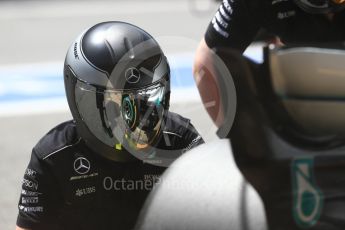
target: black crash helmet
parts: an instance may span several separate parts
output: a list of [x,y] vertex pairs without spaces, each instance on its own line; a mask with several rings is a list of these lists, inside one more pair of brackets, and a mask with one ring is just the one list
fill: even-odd
[[345,7],[345,0],[294,0],[297,5],[305,11],[312,14],[321,14],[328,13],[337,12],[344,9]]
[[170,82],[170,71],[168,62],[159,45],[150,34],[135,26],[124,22],[105,22],[96,25],[83,32],[75,41],[68,50],[64,67],[64,82],[69,106],[77,126],[78,133],[93,151],[102,155],[111,160],[120,161],[128,160],[132,156],[127,152],[136,151],[144,151],[154,147],[161,135],[165,115],[169,108]]

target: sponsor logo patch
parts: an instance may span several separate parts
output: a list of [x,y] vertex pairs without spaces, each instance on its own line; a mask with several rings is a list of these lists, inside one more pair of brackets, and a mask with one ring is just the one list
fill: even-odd
[[76,190],[75,192],[75,196],[81,197],[82,196],[94,193],[96,192],[96,188],[95,186],[91,186],[93,187],[81,188]]
[[75,171],[76,172],[81,175],[85,174],[89,172],[91,167],[89,160],[85,159],[87,158],[82,157],[78,157],[74,162],[73,166]]
[[322,210],[323,202],[323,195],[321,191],[318,187],[315,181],[314,176],[313,158],[305,158],[301,159],[297,159],[292,162],[291,173],[292,178],[293,208],[292,210],[294,219],[297,225],[303,228],[310,228],[318,222]]

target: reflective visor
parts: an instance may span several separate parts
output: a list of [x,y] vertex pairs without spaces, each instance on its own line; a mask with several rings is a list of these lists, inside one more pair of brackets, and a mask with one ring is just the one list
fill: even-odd
[[158,139],[162,122],[164,115],[164,108],[163,103],[167,89],[167,81],[164,79],[143,89],[133,90],[106,90],[86,83],[78,80],[75,87],[75,101],[81,117],[93,135],[108,146],[116,148],[123,145],[127,151],[144,149],[150,147],[155,144]]

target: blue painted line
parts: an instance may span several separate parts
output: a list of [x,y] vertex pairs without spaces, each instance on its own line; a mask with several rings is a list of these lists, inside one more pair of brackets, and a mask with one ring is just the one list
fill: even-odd
[[[0,102],[10,102],[56,98],[65,98],[65,94],[63,78],[61,71],[62,65],[58,64],[44,68],[44,63],[42,68],[36,65],[36,68],[31,68],[27,66],[13,68],[13,69],[0,70]],[[192,74],[192,59],[186,62],[185,60],[180,61],[176,59],[170,63],[171,73],[171,84],[173,89],[192,87],[195,85]]]
[[[8,67],[0,67],[0,103],[7,102],[18,102],[44,99],[57,98],[65,99],[65,95],[62,71],[63,63],[57,63],[51,64],[37,64]],[[186,53],[184,54],[179,54],[168,57],[171,70],[171,83],[172,89],[191,88],[195,87],[195,83],[192,75],[193,53]],[[262,62],[262,49],[260,45],[252,47],[246,51],[245,55],[255,60],[259,63]]]

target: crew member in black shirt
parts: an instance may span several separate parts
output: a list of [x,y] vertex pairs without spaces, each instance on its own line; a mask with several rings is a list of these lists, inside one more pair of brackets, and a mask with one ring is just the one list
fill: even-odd
[[70,47],[65,60],[64,77],[66,93],[73,120],[65,122],[55,127],[44,136],[33,149],[30,161],[23,178],[16,229],[129,229],[133,227],[144,200],[154,184],[161,182],[159,176],[170,163],[184,152],[202,143],[203,140],[188,119],[169,111],[170,81],[170,70],[167,60],[157,42],[148,33],[133,25],[121,22],[106,22],[95,25],[81,34]]
[[260,29],[264,29],[266,32],[277,36],[276,42],[286,44],[296,44],[300,43],[304,44],[330,42],[341,42],[345,40],[345,0],[223,0],[219,8],[208,27],[204,37],[201,42],[196,52],[194,66],[194,76],[203,102],[207,102],[214,101],[213,105],[206,109],[217,125],[222,123],[220,100],[215,71],[215,61],[212,56],[215,50],[230,48],[243,52],[253,40]]
[[[260,29],[264,29],[269,33],[278,37],[282,45],[308,46],[308,44],[326,47],[326,43],[345,42],[345,0],[223,0],[219,8],[208,27],[195,55],[194,74],[202,100],[206,103],[212,101],[215,106],[206,108],[218,127],[222,125],[226,119],[222,118],[223,111],[228,108],[222,108],[222,100],[220,96],[219,83],[222,79],[216,76],[230,77],[229,75],[219,74],[219,67],[222,61],[226,62],[230,72],[236,73],[235,66],[228,63],[234,59],[236,50],[242,54],[253,40]],[[264,196],[265,205],[268,209],[268,222],[273,229],[298,229],[302,228],[319,229],[344,229],[344,223],[338,210],[342,209],[343,205],[340,194],[341,186],[334,187],[326,193],[331,194],[324,198],[327,202],[327,209],[320,220],[310,219],[304,221],[310,225],[304,226],[289,215],[296,215],[290,210],[295,210],[297,206],[292,207],[291,193],[287,190],[280,190],[282,186],[288,187],[288,181],[276,181],[277,178],[288,178],[293,180],[293,175],[286,173],[294,159],[290,159],[282,163],[272,161],[263,163],[250,156],[243,156],[251,149],[243,147],[242,158],[246,158],[246,163],[252,161],[252,165],[245,165],[251,170],[262,166],[266,169],[257,173],[265,176],[257,177],[249,182],[262,187],[260,193],[264,190],[268,191]],[[254,123],[261,119],[259,114],[246,114],[242,111],[243,118],[236,114],[237,120],[242,120],[241,127],[236,121],[232,131],[243,127],[249,134],[236,137],[244,139],[254,136],[256,126],[264,127],[266,135],[271,135],[263,120],[261,125]],[[252,101],[251,96],[242,92],[237,92],[238,102],[246,103],[251,112],[256,111],[257,105]],[[256,96],[255,100],[260,101],[263,94],[257,93],[254,83],[244,79],[253,91]],[[270,142],[260,141],[254,138],[251,143],[247,142],[250,147],[255,141],[260,145],[274,145]],[[325,174],[331,172],[338,175],[339,170],[335,169],[329,170],[324,166],[321,171]],[[312,198],[305,198],[304,207],[312,207],[313,203]],[[260,82],[260,77],[267,73],[258,71],[256,78],[253,82]],[[271,200],[267,203],[268,192],[272,192]],[[266,103],[275,103],[275,100],[266,98]],[[285,115],[274,114],[273,116],[284,118]],[[278,145],[271,148],[279,152]],[[266,66],[256,68],[265,71]],[[290,148],[284,146],[281,151],[285,151]],[[317,145],[313,145],[313,150],[318,149]],[[243,165],[238,164],[243,173]],[[305,61],[309,65],[313,60]],[[243,76],[248,75],[243,69]],[[244,87],[238,84],[237,89]],[[282,124],[279,130],[285,129]],[[252,120],[255,115],[259,118]],[[268,85],[266,81],[261,85]],[[235,134],[231,137],[236,140]],[[222,55],[220,59],[216,54]],[[297,159],[304,156],[298,155]],[[295,222],[289,222],[292,218]],[[253,63],[251,67],[255,68]],[[229,58],[229,54],[233,56]]]

